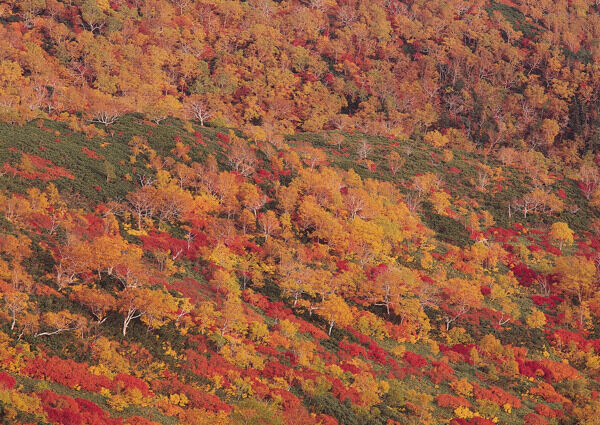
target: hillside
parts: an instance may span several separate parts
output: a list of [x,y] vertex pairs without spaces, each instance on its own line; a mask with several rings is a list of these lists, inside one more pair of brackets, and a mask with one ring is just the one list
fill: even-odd
[[0,0],[0,424],[91,425],[443,425],[598,425],[600,406],[600,77],[600,10],[593,0],[405,0],[245,0]]
[[23,122],[44,114],[67,121],[71,115],[109,124],[126,112],[140,112],[158,123],[168,116],[186,117],[231,126],[262,138],[299,131],[352,130],[385,136],[404,137],[449,129],[450,142],[459,145],[466,139],[489,152],[503,145],[537,150],[572,163],[580,152],[598,149],[599,63],[600,22],[597,1],[464,0],[374,0],[292,0],[288,1],[180,0],[13,0],[0,2],[0,120],[7,122]]
[[506,148],[490,159],[478,153],[434,148],[423,142],[336,132],[298,135],[272,143],[248,140],[232,131],[169,119],[157,125],[138,115],[126,115],[109,128],[111,133],[91,138],[56,121],[38,120],[22,126],[1,125],[0,275],[3,295],[0,335],[0,403],[5,423],[316,424],[488,424],[593,424],[598,406],[600,335],[596,335],[598,304],[596,284],[598,209],[585,195],[593,192],[582,182],[560,173],[541,155],[528,156]]

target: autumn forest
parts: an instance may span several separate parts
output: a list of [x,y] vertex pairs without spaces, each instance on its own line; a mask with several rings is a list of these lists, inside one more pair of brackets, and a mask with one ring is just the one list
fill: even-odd
[[0,424],[90,425],[600,425],[600,0],[0,0]]

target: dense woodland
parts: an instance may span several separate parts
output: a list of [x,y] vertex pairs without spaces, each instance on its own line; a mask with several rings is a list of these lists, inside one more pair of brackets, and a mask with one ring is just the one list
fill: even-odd
[[0,1],[0,424],[126,425],[442,425],[600,425],[600,123],[600,12],[595,1],[345,1],[47,0]]

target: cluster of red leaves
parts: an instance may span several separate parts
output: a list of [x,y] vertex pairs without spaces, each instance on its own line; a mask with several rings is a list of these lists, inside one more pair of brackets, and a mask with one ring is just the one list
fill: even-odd
[[173,256],[179,254],[188,259],[193,260],[197,259],[200,248],[207,244],[207,237],[203,233],[195,235],[193,240],[189,243],[185,240],[175,238],[164,232],[152,232],[147,235],[143,235],[140,237],[144,246],[144,250],[149,251],[153,251],[160,250],[165,252],[170,251]]
[[115,391],[121,391],[131,389],[138,389],[146,397],[152,396],[147,383],[140,379],[127,374],[119,374],[112,380],[105,376],[93,374],[89,372],[87,363],[78,363],[70,359],[62,359],[56,356],[48,357],[45,354],[31,359],[27,363],[22,373],[33,378],[46,380],[58,383],[73,388],[78,387],[91,392],[99,392],[103,387]]
[[40,398],[43,409],[51,423],[59,424],[80,425],[120,425],[124,422],[117,418],[111,418],[98,406],[94,403],[85,399],[77,398],[73,399],[72,397],[64,395],[58,395],[48,390],[46,390],[41,393],[35,394]]
[[96,153],[96,152],[84,146],[83,148],[82,146],[82,153],[84,153],[87,157],[91,159],[102,160],[104,159],[104,156]]
[[38,179],[46,182],[61,178],[75,179],[75,177],[65,169],[55,165],[50,161],[35,155],[22,154],[27,157],[36,169],[31,171],[24,171],[12,166],[7,161],[2,167],[2,171],[15,177],[16,176],[31,180]]
[[511,270],[519,282],[522,286],[529,287],[535,280],[537,276],[536,272],[523,263],[518,263],[511,266]]
[[340,341],[338,355],[342,358],[344,354],[352,357],[356,357],[361,356],[367,359],[367,354],[365,348],[359,344],[353,343],[347,343],[344,341]]
[[454,377],[454,370],[448,363],[444,362],[440,362],[434,361],[431,368],[424,373],[430,378],[430,380],[435,384],[439,384],[445,381],[451,381]]
[[477,400],[487,400],[492,401],[497,404],[501,406],[508,404],[513,408],[520,408],[522,405],[521,400],[515,396],[511,394],[506,392],[500,388],[495,386],[492,386],[486,389],[480,386],[476,383],[473,383],[473,391],[474,395]]
[[16,385],[16,381],[14,377],[11,376],[4,372],[0,372],[0,389],[12,389]]
[[65,360],[55,356],[49,357],[42,355],[33,358],[28,361],[22,372],[25,375],[33,378],[46,380],[58,383],[73,388],[78,386],[85,390],[93,392],[97,392],[104,388],[113,388],[113,383],[108,377],[91,374],[88,369],[88,363],[78,363],[70,359]]
[[440,394],[435,397],[437,405],[444,408],[448,408],[455,409],[462,406],[465,407],[471,407],[471,403],[465,398],[461,396],[455,396],[451,394]]

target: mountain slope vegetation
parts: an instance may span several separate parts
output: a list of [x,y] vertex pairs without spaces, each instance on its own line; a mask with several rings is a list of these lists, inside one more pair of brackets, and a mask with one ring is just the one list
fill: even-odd
[[600,178],[598,148],[598,4],[592,1],[358,1],[32,0],[0,2],[0,424],[220,425],[263,424],[318,425],[485,424],[597,425],[600,406]]
[[138,115],[126,115],[110,127],[111,135],[88,136],[72,131],[62,122],[38,120],[22,126],[2,125],[1,225],[2,275],[2,410],[8,423],[119,423],[225,423],[380,424],[409,423],[593,423],[598,385],[597,283],[597,207],[586,199],[587,188],[580,180],[553,172],[544,156],[503,150],[493,160],[480,154],[432,147],[421,142],[336,132],[298,135],[278,142],[251,141],[232,131],[169,119],[157,125]]

